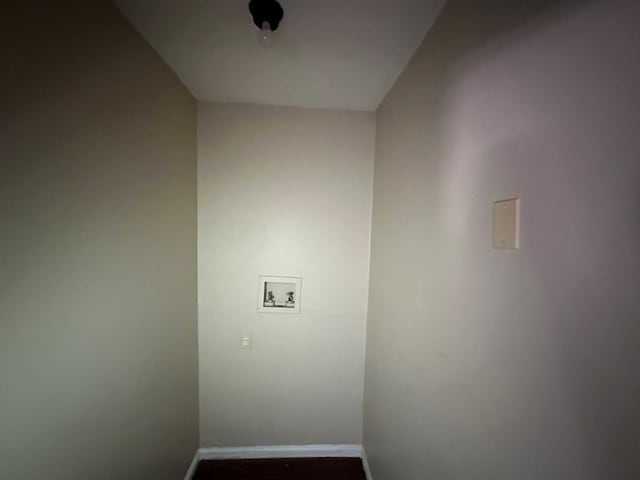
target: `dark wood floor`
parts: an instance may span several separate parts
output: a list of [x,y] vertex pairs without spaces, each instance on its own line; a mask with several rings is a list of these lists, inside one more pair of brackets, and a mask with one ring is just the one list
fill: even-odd
[[251,480],[366,480],[362,464],[361,458],[284,458],[282,459],[255,459],[233,460],[203,460],[199,462],[193,480],[234,480],[238,479]]

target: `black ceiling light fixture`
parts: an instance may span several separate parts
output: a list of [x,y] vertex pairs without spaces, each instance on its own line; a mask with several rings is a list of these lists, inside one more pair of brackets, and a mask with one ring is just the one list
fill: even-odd
[[277,30],[284,13],[280,4],[275,0],[250,0],[249,5],[249,10],[253,18],[254,24],[260,29],[258,37],[259,44],[264,48],[270,48],[272,41],[272,32]]

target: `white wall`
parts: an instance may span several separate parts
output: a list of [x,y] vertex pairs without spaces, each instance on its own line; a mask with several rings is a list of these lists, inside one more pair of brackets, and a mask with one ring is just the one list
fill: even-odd
[[[375,480],[448,479],[640,479],[638,440],[640,433],[640,304],[638,293],[640,282],[640,120],[639,3],[617,0],[582,2],[450,1],[403,75],[377,111],[377,125],[372,252],[365,391],[364,441]],[[521,249],[515,252],[491,249],[491,207],[494,200],[521,197]]]
[[198,445],[196,300],[196,102],[167,67],[109,2],[101,1],[3,1],[0,17],[0,110],[0,478],[10,480],[102,478],[117,479],[182,479]]
[[[374,117],[372,113],[200,103],[198,123],[199,277],[200,427],[202,446],[326,443],[361,443],[364,353],[374,141]],[[301,315],[257,313],[258,275],[294,275],[303,277]],[[240,350],[240,334],[252,333],[253,345],[251,351]]]

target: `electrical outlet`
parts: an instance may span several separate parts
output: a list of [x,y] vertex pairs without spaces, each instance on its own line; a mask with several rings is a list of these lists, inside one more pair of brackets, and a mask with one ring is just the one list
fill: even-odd
[[240,345],[243,350],[250,350],[251,348],[252,343],[251,334],[249,333],[247,334],[242,334],[240,338]]

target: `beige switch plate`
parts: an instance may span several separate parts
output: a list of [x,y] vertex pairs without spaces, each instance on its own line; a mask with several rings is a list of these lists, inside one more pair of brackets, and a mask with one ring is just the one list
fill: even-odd
[[515,198],[495,202],[493,212],[493,247],[500,249],[517,249],[519,246],[519,199]]

